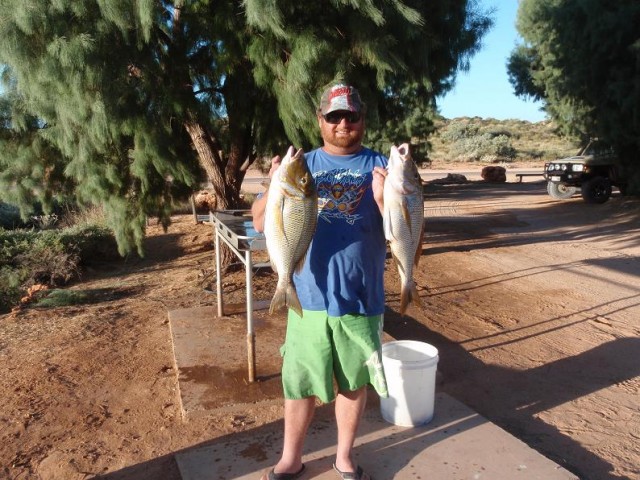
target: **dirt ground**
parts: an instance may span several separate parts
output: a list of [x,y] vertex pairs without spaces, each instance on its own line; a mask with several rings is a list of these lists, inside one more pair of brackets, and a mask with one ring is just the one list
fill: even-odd
[[[438,389],[456,398],[585,480],[640,478],[640,201],[617,195],[604,205],[586,205],[579,197],[559,202],[547,197],[542,181],[524,183],[444,185],[426,187],[426,237],[420,267],[416,277],[425,307],[423,312],[412,306],[404,319],[398,315],[399,289],[395,266],[388,260],[386,284],[388,310],[385,316],[385,331],[395,338],[428,341],[440,350]],[[176,217],[165,235],[157,225],[149,225],[145,259],[130,259],[104,264],[86,273],[72,288],[91,292],[93,303],[62,308],[30,309],[0,317],[0,479],[181,479],[172,453],[228,434],[251,429],[281,418],[280,402],[250,405],[241,413],[224,408],[201,417],[182,419],[167,311],[172,309],[215,305],[215,295],[209,290],[214,274],[211,228],[186,215]],[[225,299],[243,301],[243,271],[224,277]],[[271,298],[275,274],[263,273],[255,277],[256,297]],[[244,338],[235,347],[245,349]]]

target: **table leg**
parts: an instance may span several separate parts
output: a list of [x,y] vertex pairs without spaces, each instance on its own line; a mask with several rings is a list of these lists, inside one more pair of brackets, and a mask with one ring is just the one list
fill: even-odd
[[245,263],[246,271],[246,277],[247,329],[247,341],[248,363],[248,381],[251,383],[255,381],[256,376],[255,345],[255,337],[253,321],[253,299],[252,276],[252,262],[251,251],[249,250],[245,252],[246,259]]
[[217,305],[217,309],[218,317],[222,317],[224,308],[223,305],[222,293],[221,272],[221,261],[220,242],[219,233],[217,228],[215,228],[215,249],[216,271],[216,283]]

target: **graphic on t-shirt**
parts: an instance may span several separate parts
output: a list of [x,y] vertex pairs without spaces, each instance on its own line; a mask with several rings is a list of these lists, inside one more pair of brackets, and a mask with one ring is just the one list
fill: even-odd
[[322,171],[318,171],[314,175],[318,193],[318,204],[319,218],[331,223],[331,219],[344,219],[348,224],[353,224],[363,216],[355,213],[362,198],[366,190],[365,179],[366,181],[366,174],[361,174],[358,170],[354,171],[350,169],[338,169],[340,170]]

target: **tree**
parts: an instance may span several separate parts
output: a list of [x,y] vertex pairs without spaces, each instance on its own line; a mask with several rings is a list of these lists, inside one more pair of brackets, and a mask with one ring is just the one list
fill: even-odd
[[586,139],[596,137],[611,143],[619,153],[623,167],[633,179],[634,190],[640,192],[640,30],[640,4],[635,0],[620,0],[613,2],[602,0],[522,0],[518,9],[517,28],[525,43],[514,48],[508,63],[510,79],[517,95],[544,100],[547,113],[559,124],[565,133]]
[[[457,70],[466,66],[492,21],[471,0],[409,1],[341,0],[311,2],[248,0],[243,1],[61,0],[0,0],[0,59],[11,96],[38,125],[24,142],[46,142],[61,155],[45,167],[51,174],[69,179],[80,202],[103,203],[122,252],[141,245],[146,215],[155,214],[168,221],[172,196],[180,185],[195,185],[202,170],[212,184],[221,209],[239,205],[239,189],[247,167],[259,156],[283,151],[289,142],[307,148],[319,142],[314,113],[320,90],[330,81],[342,77],[358,84],[369,106],[371,128],[403,123],[421,107],[428,112],[435,96],[450,88]],[[405,136],[416,135],[431,125],[425,119],[406,121]],[[21,172],[28,172],[41,160],[21,158]],[[18,161],[14,156],[0,153],[2,167]],[[26,133],[14,119],[11,128]],[[46,177],[41,189],[51,189]]]
[[73,189],[73,184],[63,173],[64,168],[60,151],[41,135],[43,128],[38,119],[24,112],[20,101],[8,94],[0,98],[0,151],[3,157],[11,160],[7,162],[0,161],[0,185],[3,191],[2,199],[21,208],[23,220],[32,212],[34,192],[45,211],[51,211],[56,200],[62,203],[69,200]]

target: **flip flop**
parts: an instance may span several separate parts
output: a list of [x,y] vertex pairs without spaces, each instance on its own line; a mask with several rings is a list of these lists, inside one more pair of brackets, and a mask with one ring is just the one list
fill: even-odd
[[294,480],[300,477],[304,473],[305,469],[305,465],[303,464],[300,469],[300,470],[294,473],[275,473],[273,468],[268,474],[267,480]]
[[334,463],[333,468],[337,473],[343,480],[374,480],[369,475],[364,472],[362,468],[358,465],[355,472],[344,472],[339,470]]

